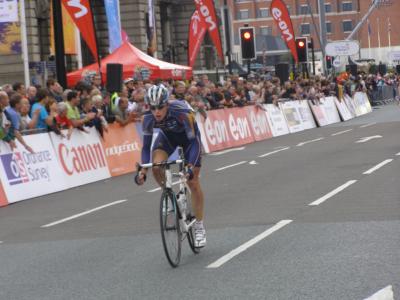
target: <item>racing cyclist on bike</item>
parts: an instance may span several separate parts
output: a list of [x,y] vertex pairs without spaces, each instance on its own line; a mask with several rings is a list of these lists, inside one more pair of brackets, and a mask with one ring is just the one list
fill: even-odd
[[[188,169],[188,184],[193,196],[193,203],[196,220],[194,225],[195,231],[195,247],[204,247],[206,244],[206,234],[203,222],[204,210],[204,198],[199,179],[199,175],[201,166],[201,146],[200,133],[196,122],[194,113],[185,102],[177,100],[175,101],[168,101],[169,97],[169,93],[166,87],[161,84],[152,86],[147,92],[145,100],[150,110],[144,113],[142,121],[143,133],[143,144],[141,158],[143,164],[149,163],[151,153],[153,163],[160,163],[166,161],[175,150],[179,146],[183,147],[184,154]],[[163,169],[159,167],[153,167],[153,175],[158,184],[162,186],[165,181]],[[142,185],[146,179],[147,169],[143,169],[135,176],[135,181],[138,185]],[[159,128],[160,130],[151,150],[151,147],[154,128]]]

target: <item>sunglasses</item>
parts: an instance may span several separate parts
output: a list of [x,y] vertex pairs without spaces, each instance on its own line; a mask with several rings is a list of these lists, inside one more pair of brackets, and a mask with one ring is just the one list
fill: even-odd
[[158,110],[162,110],[166,105],[164,104],[162,105],[150,105],[150,110],[153,111]]

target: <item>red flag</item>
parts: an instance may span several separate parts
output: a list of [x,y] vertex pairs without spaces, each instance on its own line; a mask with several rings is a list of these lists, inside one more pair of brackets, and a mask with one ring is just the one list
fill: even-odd
[[191,67],[194,65],[196,58],[204,37],[207,30],[207,28],[206,24],[203,19],[200,15],[198,10],[196,9],[191,18],[191,20],[189,30],[188,56],[189,62],[189,66]]
[[289,13],[286,4],[281,0],[273,0],[271,3],[270,10],[273,18],[281,31],[282,38],[286,43],[292,54],[296,62],[298,62],[298,57],[296,49],[295,38],[293,27]]
[[204,22],[205,22],[207,29],[214,44],[216,48],[221,61],[224,61],[224,57],[222,47],[220,33],[218,27],[218,21],[216,15],[215,8],[213,0],[195,0],[196,5],[196,9]]
[[98,55],[96,39],[94,27],[92,14],[89,2],[89,0],[62,0],[62,3],[68,12],[78,28],[82,36],[89,48],[95,59],[98,60]]

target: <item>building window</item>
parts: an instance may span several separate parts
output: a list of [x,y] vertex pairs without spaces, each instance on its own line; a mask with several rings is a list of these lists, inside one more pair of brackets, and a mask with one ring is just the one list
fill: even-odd
[[330,22],[326,22],[326,32],[328,33],[332,33],[332,23]]
[[249,19],[249,10],[242,10],[238,11],[237,15],[237,19],[241,20],[244,19]]
[[330,3],[326,3],[325,6],[325,12],[327,13],[331,13],[332,11],[332,5]]
[[257,17],[260,18],[265,18],[269,17],[269,12],[268,8],[262,8],[258,10],[257,13]]
[[342,22],[343,26],[343,31],[346,32],[351,32],[353,29],[352,21],[351,20],[347,20]]
[[353,9],[353,7],[352,2],[342,2],[342,11],[352,11]]
[[310,13],[310,11],[311,11],[309,6],[307,5],[301,5],[300,8],[300,15],[306,15]]
[[310,24],[308,23],[304,23],[300,25],[300,35],[310,35]]
[[270,27],[260,27],[260,35],[264,36],[271,35],[272,35],[272,28]]

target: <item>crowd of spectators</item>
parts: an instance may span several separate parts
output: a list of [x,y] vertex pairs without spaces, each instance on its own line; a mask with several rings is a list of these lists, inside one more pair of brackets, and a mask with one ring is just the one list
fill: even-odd
[[229,76],[222,82],[215,83],[209,80],[207,75],[195,76],[189,81],[146,81],[129,78],[124,81],[122,92],[110,94],[101,86],[101,77],[97,75],[92,76],[89,80],[81,81],[72,89],[65,89],[54,79],[47,80],[45,87],[39,86],[33,86],[25,87],[23,83],[5,84],[0,89],[0,138],[15,149],[15,138],[29,151],[33,151],[24,141],[24,134],[48,131],[52,131],[61,136],[69,139],[73,133],[74,128],[86,132],[88,127],[95,127],[102,137],[108,130],[108,124],[116,122],[121,126],[140,121],[142,113],[147,109],[144,101],[146,90],[154,84],[164,84],[170,91],[170,99],[184,101],[194,110],[206,117],[208,110],[263,104],[273,104],[277,105],[279,101],[308,99],[316,103],[323,97],[334,95],[341,99],[345,93],[351,95],[357,91],[367,92],[371,98],[376,97],[381,87],[386,86],[392,86],[397,96],[400,77],[393,74],[382,76],[378,75],[360,74],[356,77],[344,73],[336,77],[313,76],[306,79],[300,77],[286,82],[281,82],[279,78],[266,74],[260,75],[252,74],[245,79],[236,75]]

